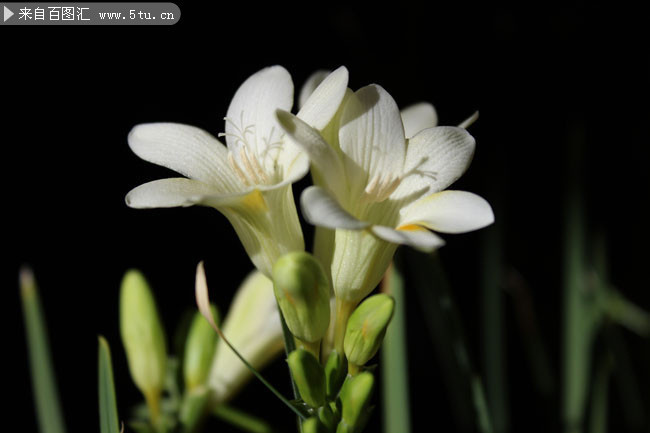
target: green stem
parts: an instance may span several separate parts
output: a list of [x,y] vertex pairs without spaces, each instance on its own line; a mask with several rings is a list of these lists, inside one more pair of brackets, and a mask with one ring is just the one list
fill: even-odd
[[344,339],[348,320],[355,308],[357,304],[356,302],[351,302],[336,298],[336,321],[334,339],[334,347],[337,352],[344,355]]
[[242,430],[251,433],[273,433],[273,429],[263,420],[227,405],[219,405],[214,409],[213,414],[221,419]]

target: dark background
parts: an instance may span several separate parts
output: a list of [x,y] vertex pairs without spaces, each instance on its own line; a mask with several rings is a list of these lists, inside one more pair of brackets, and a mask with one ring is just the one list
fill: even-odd
[[[112,345],[119,407],[123,415],[140,398],[129,377],[118,332],[117,309],[119,282],[126,268],[140,267],[152,284],[170,334],[184,312],[193,308],[193,281],[196,262],[205,259],[217,302],[224,308],[251,265],[233,230],[219,212],[204,208],[137,211],[125,206],[124,195],[140,183],[170,175],[167,170],[141,161],[127,148],[126,135],[134,124],[153,121],[175,121],[199,126],[216,135],[223,130],[223,116],[238,85],[251,74],[268,65],[281,64],[291,72],[297,90],[313,70],[346,65],[353,90],[373,82],[384,86],[402,107],[425,99],[435,104],[442,124],[457,124],[477,109],[481,118],[469,131],[478,139],[474,164],[454,188],[477,192],[494,204],[496,216],[504,228],[507,263],[523,275],[530,287],[541,332],[555,372],[560,372],[563,195],[566,189],[567,169],[582,178],[590,229],[600,229],[608,236],[612,283],[637,304],[650,310],[648,262],[648,138],[648,17],[631,6],[580,3],[555,9],[541,2],[537,8],[455,6],[434,2],[427,8],[407,2],[363,6],[323,4],[303,10],[281,5],[178,3],[183,14],[179,24],[169,27],[2,27],[1,97],[4,239],[2,325],[9,342],[3,351],[4,374],[11,377],[11,419],[21,419],[21,431],[36,431],[16,277],[21,263],[30,264],[36,273],[45,307],[66,420],[70,431],[96,431],[96,334],[104,334]],[[539,396],[533,383],[510,297],[504,296],[511,431],[556,431],[559,427],[559,395]],[[413,420],[419,426],[437,425],[437,431],[456,431],[440,369],[424,331],[415,299],[408,303],[410,335]],[[460,308],[476,365],[481,366],[479,270],[480,233],[444,237],[449,243],[440,252]],[[294,419],[263,387],[254,382],[233,403],[289,429]],[[645,408],[649,409],[650,359],[648,341],[622,331],[636,369]],[[620,398],[612,391],[610,426],[614,432],[627,428]],[[566,163],[567,145],[573,139],[583,142],[582,168]],[[284,365],[278,361],[266,372],[271,381],[289,393]],[[308,182],[296,184],[296,197]],[[230,430],[215,422],[214,429]],[[368,431],[380,430],[377,422]]]

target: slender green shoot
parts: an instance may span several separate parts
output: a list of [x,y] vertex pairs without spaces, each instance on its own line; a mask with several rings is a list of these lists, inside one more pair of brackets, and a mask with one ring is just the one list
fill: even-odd
[[39,428],[41,433],[65,433],[65,427],[55,379],[46,330],[46,325],[35,279],[32,272],[29,268],[23,267],[20,272],[20,287],[26,332],[33,389]]
[[103,336],[98,336],[98,342],[99,346],[98,353],[98,385],[99,399],[100,433],[120,433],[118,412],[117,409],[115,388],[110,350],[108,343]]

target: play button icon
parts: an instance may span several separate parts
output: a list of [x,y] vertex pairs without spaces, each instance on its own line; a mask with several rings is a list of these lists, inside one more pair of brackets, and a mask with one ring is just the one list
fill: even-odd
[[9,9],[5,6],[4,7],[4,22],[5,22],[15,14]]

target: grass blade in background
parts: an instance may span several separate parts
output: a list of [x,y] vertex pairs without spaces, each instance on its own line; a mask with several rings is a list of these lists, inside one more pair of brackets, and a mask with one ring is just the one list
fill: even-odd
[[595,296],[590,296],[586,282],[587,269],[586,262],[586,232],[582,194],[580,169],[584,144],[584,134],[576,128],[569,140],[568,171],[566,193],[564,204],[565,218],[564,222],[563,313],[563,380],[563,396],[562,419],[566,433],[578,433],[583,431],[589,379],[591,368],[592,345],[596,330]]
[[410,413],[409,390],[406,320],[406,300],[404,294],[404,282],[398,254],[393,264],[387,272],[382,284],[382,292],[392,295],[395,300],[395,308],[392,321],[387,330],[381,351],[382,391],[383,399],[384,433],[410,433],[411,429]]
[[446,389],[451,401],[451,408],[459,431],[468,432],[478,431],[482,433],[492,432],[493,428],[481,380],[472,364],[468,348],[464,336],[460,315],[452,298],[450,288],[437,253],[429,255],[403,248],[404,260],[404,275],[408,276],[407,284],[414,289],[419,299],[419,304],[423,310],[423,316],[438,358],[442,377],[446,384]]
[[40,433],[65,433],[65,428],[55,380],[46,330],[46,326],[35,280],[32,271],[26,267],[20,270],[20,286],[30,363],[33,390]]
[[504,324],[503,264],[502,229],[502,221],[498,220],[490,227],[486,228],[482,234],[481,257],[482,319],[483,339],[482,337],[485,382],[488,405],[496,433],[503,433],[509,431],[509,415],[508,410],[506,373],[507,369]]
[[99,345],[98,354],[98,387],[99,399],[100,433],[119,433],[120,431],[113,374],[112,364],[110,350],[108,343],[103,336],[99,336],[98,341]]
[[605,433],[609,430],[607,428],[608,416],[608,392],[611,369],[611,359],[608,353],[604,353],[600,360],[596,369],[592,384],[590,408],[590,433]]

